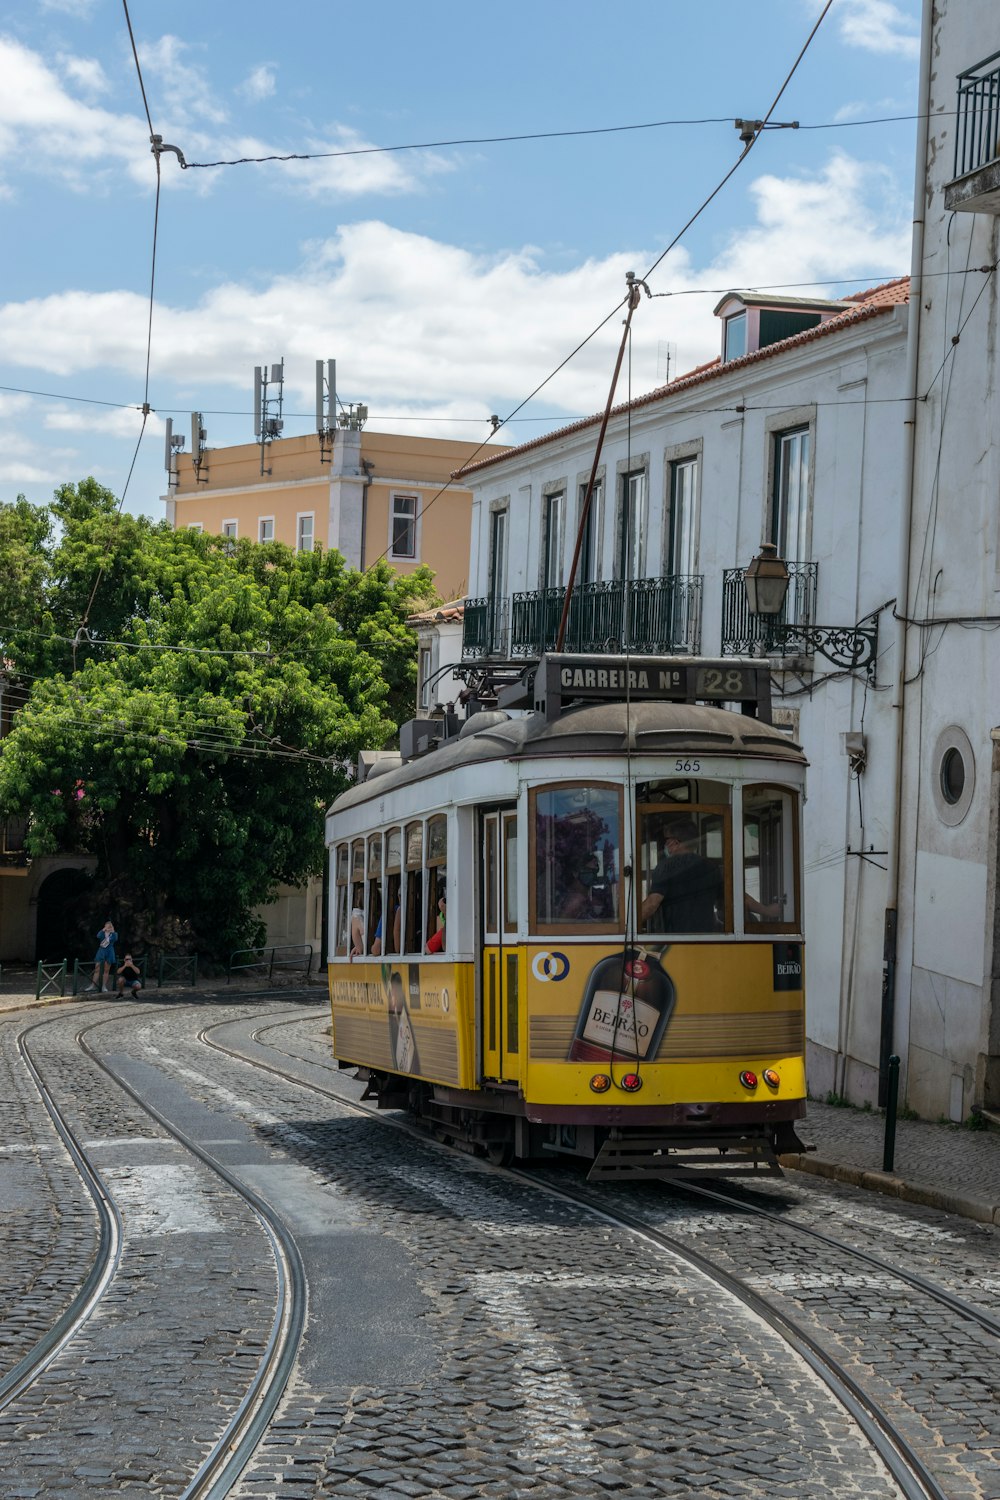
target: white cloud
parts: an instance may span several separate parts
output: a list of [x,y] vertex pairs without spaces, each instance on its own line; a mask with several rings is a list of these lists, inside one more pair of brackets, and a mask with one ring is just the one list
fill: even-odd
[[275,93],[276,82],[275,67],[271,64],[261,64],[254,68],[236,91],[245,98],[252,101],[260,101],[270,97]]
[[93,189],[102,167],[110,173],[123,163],[134,177],[151,180],[148,133],[144,122],[136,115],[117,115],[74,98],[42,57],[11,38],[0,36],[0,168],[10,178],[16,172],[39,168],[73,187]]
[[[74,191],[93,193],[116,187],[122,166],[135,183],[151,189],[155,179],[146,121],[139,112],[117,114],[76,97],[65,80],[88,92],[99,82],[99,65],[87,59],[61,58],[62,79],[42,56],[9,36],[0,36],[0,198],[9,196],[21,172],[42,172]],[[225,122],[225,112],[216,102],[204,73],[190,62],[185,44],[168,35],[142,51],[148,92],[159,91],[154,119],[164,139],[180,147],[189,161],[287,155],[286,148],[251,136],[233,136],[205,129]],[[314,197],[412,193],[420,189],[426,176],[450,169],[450,164],[432,152],[405,159],[389,154],[361,155],[240,170],[268,172],[276,191],[291,191]],[[295,151],[363,151],[370,143],[347,127],[333,125],[323,134],[295,145]],[[219,172],[183,171],[169,154],[163,161],[163,186],[210,193]]]
[[73,16],[82,19],[89,18],[94,8],[95,0],[40,0],[41,9],[45,11],[53,11]]
[[840,23],[841,36],[849,44],[879,54],[893,54],[912,59],[919,57],[920,44],[915,17],[890,0],[843,0]]
[[[142,425],[142,413],[134,407],[112,409],[73,405],[65,407],[53,407],[46,410],[42,419],[45,429],[51,431],[101,434],[136,441]],[[147,420],[145,436],[164,432],[164,421],[152,413]]]
[[[248,393],[254,364],[286,356],[288,409],[310,412],[315,358],[336,355],[343,399],[365,400],[373,414],[467,416],[506,414],[610,310],[623,293],[625,272],[653,261],[656,247],[630,251],[552,272],[528,249],[486,256],[371,220],[343,226],[328,240],[309,247],[300,268],[263,284],[232,281],[215,287],[191,307],[157,307],[153,331],[152,400],[179,405],[165,385],[174,381],[193,406],[205,404],[213,387]],[[755,221],[732,233],[711,260],[697,265],[681,245],[652,278],[659,293],[901,273],[908,264],[910,211],[883,168],[837,153],[818,174],[783,178],[768,173],[752,183]],[[101,369],[128,374],[140,400],[145,358],[146,304],[137,293],[71,291],[0,307],[0,342],[10,362],[67,377]],[[677,344],[681,372],[718,353],[718,328],[711,311],[719,292],[644,302],[636,319],[633,392],[655,385],[657,344],[665,338]],[[615,317],[539,398],[548,410],[587,414],[601,404],[620,323]],[[445,424],[434,423],[426,431],[446,436]],[[456,424],[455,435],[475,435],[466,424]],[[192,352],[197,350],[196,385],[192,386]],[[536,429],[517,428],[519,438]]]
[[226,111],[216,101],[210,84],[203,69],[192,60],[190,46],[177,37],[167,34],[155,42],[139,45],[139,56],[143,71],[147,78],[147,95],[154,79],[157,87],[158,113],[162,110],[176,123],[202,119],[214,124],[225,123]]
[[59,62],[67,78],[84,92],[93,95],[107,93],[109,86],[107,78],[99,61],[95,59],[60,55]]

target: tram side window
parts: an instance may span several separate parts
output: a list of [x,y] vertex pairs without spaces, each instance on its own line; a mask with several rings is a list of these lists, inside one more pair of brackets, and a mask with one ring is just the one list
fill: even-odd
[[423,825],[419,821],[407,825],[405,836],[405,934],[404,951],[408,953],[420,953],[423,947]]
[[429,819],[426,832],[427,844],[426,866],[427,870],[427,910],[425,926],[425,951],[432,953],[445,952],[447,945],[446,927],[447,849],[447,820],[444,816]]
[[364,907],[365,903],[365,847],[363,842],[359,840],[352,845],[351,852],[350,909],[351,937],[351,954],[355,956],[363,954],[365,950]]
[[334,861],[335,883],[336,887],[334,929],[334,952],[339,955],[346,955],[349,949],[350,925],[349,847],[343,843],[335,850]]
[[386,832],[384,849],[385,873],[384,917],[377,927],[372,950],[373,954],[399,954],[402,920],[401,897],[401,872],[402,832],[398,827]]
[[693,803],[680,807],[657,802],[638,806],[638,847],[641,884],[640,926],[649,932],[703,934],[732,931],[731,866],[728,807]]
[[[368,839],[367,876],[368,897],[367,908],[366,952],[373,953],[382,951],[379,937],[382,915],[382,893],[381,888],[382,866],[382,834],[377,834]],[[377,941],[380,947],[374,947]]]
[[576,783],[536,789],[531,796],[530,826],[534,845],[531,858],[533,926],[539,927],[616,932],[621,926],[619,873],[620,869],[621,790],[617,787]]
[[799,895],[797,807],[795,794],[779,788],[764,786],[746,786],[743,793],[743,838],[747,923],[748,930],[795,930],[798,926]]

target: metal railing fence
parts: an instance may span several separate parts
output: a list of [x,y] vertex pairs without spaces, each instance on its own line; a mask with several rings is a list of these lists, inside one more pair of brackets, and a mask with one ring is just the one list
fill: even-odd
[[957,114],[955,136],[954,177],[959,178],[984,166],[1000,156],[1000,51],[958,75]]

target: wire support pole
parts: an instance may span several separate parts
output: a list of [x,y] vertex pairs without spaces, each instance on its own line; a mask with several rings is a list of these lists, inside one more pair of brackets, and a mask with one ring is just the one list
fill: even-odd
[[650,293],[645,281],[636,279],[631,271],[626,276],[628,287],[627,299],[628,309],[621,340],[595,450],[594,458],[583,503],[557,636],[555,650],[559,652],[563,651],[573,592],[601,454],[623,360],[629,338],[632,318],[640,300],[640,289],[644,289],[648,298]]

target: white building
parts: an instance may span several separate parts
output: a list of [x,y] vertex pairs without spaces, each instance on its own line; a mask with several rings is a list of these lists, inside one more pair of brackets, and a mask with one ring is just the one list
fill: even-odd
[[904,453],[899,596],[908,623],[897,628],[905,653],[898,713],[901,742],[897,969],[893,1042],[909,1066],[908,1093],[923,1112],[961,1118],[973,1103],[1000,1106],[1000,955],[997,950],[998,791],[1000,783],[1000,586],[1000,448],[997,260],[1000,249],[1000,5],[987,0],[924,0],[919,132],[917,153],[913,260],[915,321],[907,379],[913,402],[913,449]]
[[[894,759],[892,602],[896,586],[899,501],[903,453],[908,284],[904,279],[837,304],[732,292],[719,303],[720,359],[612,413],[583,545],[566,650],[638,651],[741,655],[763,649],[763,625],[748,612],[742,572],[765,538],[776,542],[792,573],[782,654],[775,657],[776,717],[802,742],[811,763],[805,851],[810,1082],[814,1094],[832,1090],[875,1101],[878,1084],[886,855]],[[463,661],[473,691],[479,669],[487,677],[534,660],[554,642],[599,424],[597,416],[468,467],[461,476],[473,489],[471,592],[465,603]],[[854,627],[867,620],[868,637],[879,631],[869,668],[817,656],[805,626]],[[835,657],[846,643],[835,631],[822,638]],[[847,648],[869,645],[852,632]]]

